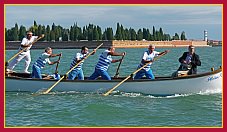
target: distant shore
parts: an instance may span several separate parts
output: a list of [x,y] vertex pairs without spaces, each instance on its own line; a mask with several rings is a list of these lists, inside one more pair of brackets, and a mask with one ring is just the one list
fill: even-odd
[[[90,48],[96,48],[99,44],[104,43],[102,47],[100,48],[107,48],[111,46],[118,48],[146,48],[149,44],[153,44],[157,47],[167,47],[171,48],[180,47],[186,47],[189,45],[193,45],[197,47],[208,47],[207,42],[203,41],[180,41],[182,40],[174,41],[117,41],[113,40],[115,41],[75,41],[49,42],[44,42],[40,41],[35,43],[32,48],[33,49],[43,49],[47,47],[50,47],[54,49],[79,49],[83,46],[86,46]],[[5,43],[5,49],[8,50],[15,50],[19,48],[21,42],[19,41],[13,42],[11,41]]]

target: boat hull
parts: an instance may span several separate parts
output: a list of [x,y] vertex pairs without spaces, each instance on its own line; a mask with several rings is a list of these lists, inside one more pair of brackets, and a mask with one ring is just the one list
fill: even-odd
[[[123,92],[129,92],[147,94],[155,95],[155,94],[159,95],[180,94],[200,93],[215,92],[222,92],[222,71],[220,71],[202,75],[196,76],[194,75],[186,77],[174,78],[176,79],[168,78],[164,78],[152,80],[129,80],[120,85],[116,90]],[[116,80],[109,81],[103,80],[88,80],[80,81],[76,80],[74,81],[64,80],[54,87],[52,91],[64,92],[68,92],[72,91],[75,92],[98,93],[104,93],[119,83],[123,78]],[[9,77],[6,77],[6,81],[5,85],[6,87],[5,92],[36,92],[41,91],[47,89],[54,84],[57,80],[51,80],[29,79],[17,79]]]

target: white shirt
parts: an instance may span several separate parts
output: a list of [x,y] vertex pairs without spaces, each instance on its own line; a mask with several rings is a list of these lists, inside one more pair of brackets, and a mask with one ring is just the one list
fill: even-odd
[[[35,41],[38,37],[39,36],[32,36],[30,40],[29,41],[26,37],[22,39],[21,45],[25,45],[30,44]],[[33,46],[31,45],[28,47],[27,48],[25,51],[31,50],[29,49]],[[21,50],[24,48],[20,46],[20,50]]]
[[186,59],[186,64],[190,64],[192,57],[192,55],[188,53]]
[[[161,52],[154,51],[151,53],[150,53],[149,49],[148,51],[145,51],[142,58],[143,60],[150,61],[154,59],[154,57],[158,56],[160,53]],[[152,63],[151,63],[144,68],[143,69],[147,71],[150,69]],[[142,62],[142,60],[138,67],[138,69],[144,65]]]

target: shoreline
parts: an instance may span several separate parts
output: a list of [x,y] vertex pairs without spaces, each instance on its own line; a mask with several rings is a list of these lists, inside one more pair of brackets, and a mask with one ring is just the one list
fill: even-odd
[[[72,41],[52,42],[45,42],[39,41],[33,44],[32,49],[45,49],[46,47],[50,47],[54,49],[79,49],[83,46],[87,46],[89,48],[95,48],[102,43],[104,43],[102,47],[100,48],[108,48],[112,46],[116,48],[147,48],[149,44],[154,44],[156,47],[161,48],[175,48],[186,47],[190,45],[194,45],[196,47],[210,47],[207,43],[206,41],[183,41],[179,40],[175,41],[119,41],[113,40],[115,41]],[[17,50],[20,46],[21,41],[7,41],[9,42],[5,42],[5,50]]]

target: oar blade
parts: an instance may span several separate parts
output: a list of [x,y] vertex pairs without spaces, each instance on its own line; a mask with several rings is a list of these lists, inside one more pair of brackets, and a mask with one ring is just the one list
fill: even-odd
[[46,94],[50,92],[60,81],[64,79],[65,76],[64,76],[60,78],[57,82],[53,84],[50,88],[43,92],[43,94]]

